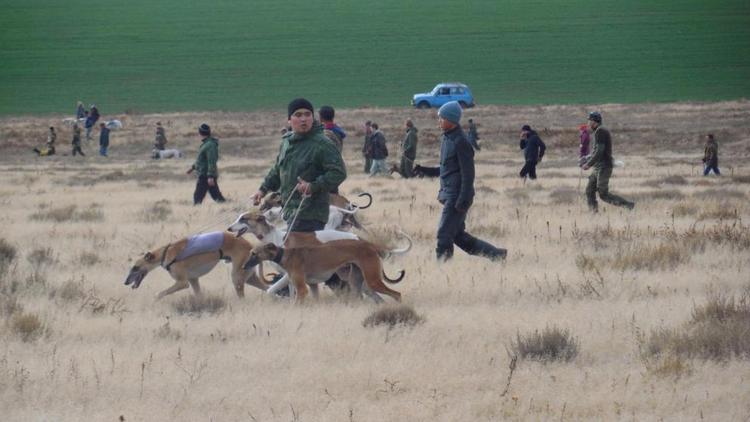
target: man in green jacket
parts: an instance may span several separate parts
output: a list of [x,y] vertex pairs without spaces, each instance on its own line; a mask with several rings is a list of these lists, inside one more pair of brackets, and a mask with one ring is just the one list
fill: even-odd
[[584,171],[593,167],[586,190],[586,195],[589,208],[594,212],[598,212],[598,206],[596,197],[597,191],[601,200],[616,206],[621,206],[632,210],[636,204],[610,192],[608,186],[613,168],[612,145],[611,135],[608,130],[601,126],[602,122],[602,117],[600,113],[596,112],[589,113],[589,126],[593,132],[594,140],[594,149],[588,161],[582,167]]
[[414,125],[411,119],[407,119],[405,123],[406,129],[406,135],[402,143],[402,153],[399,173],[405,178],[410,178],[414,176],[413,171],[414,162],[416,157],[416,153],[418,140],[418,136],[417,134],[418,130]]
[[298,232],[309,232],[323,229],[328,219],[329,207],[329,193],[345,180],[346,176],[345,166],[340,153],[332,142],[325,137],[323,126],[314,120],[314,110],[312,104],[304,98],[298,98],[288,104],[288,119],[292,129],[283,136],[279,152],[274,164],[267,174],[260,188],[251,198],[256,206],[268,192],[280,190],[282,199],[284,220],[289,224],[289,231]]
[[213,200],[218,203],[223,203],[225,200],[218,186],[218,176],[217,163],[219,155],[218,148],[218,140],[212,137],[210,126],[204,123],[199,128],[199,133],[202,138],[202,143],[199,149],[197,159],[187,173],[190,174],[195,170],[198,174],[198,178],[194,195],[194,205],[201,204],[208,190]]

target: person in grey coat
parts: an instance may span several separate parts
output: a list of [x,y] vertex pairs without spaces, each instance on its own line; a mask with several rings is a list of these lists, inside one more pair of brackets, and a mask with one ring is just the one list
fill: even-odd
[[474,161],[474,151],[467,139],[460,125],[460,121],[462,110],[458,102],[452,101],[443,105],[438,111],[439,125],[442,132],[440,159],[440,190],[438,194],[438,201],[444,206],[437,231],[437,240],[436,255],[439,260],[448,260],[453,256],[454,244],[469,254],[484,256],[492,260],[503,259],[507,256],[507,250],[496,247],[469,234],[464,227],[467,214],[473,202],[475,191],[473,186],[475,174]]

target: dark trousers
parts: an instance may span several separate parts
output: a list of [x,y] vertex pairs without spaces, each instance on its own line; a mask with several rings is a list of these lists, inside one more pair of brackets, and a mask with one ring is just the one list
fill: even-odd
[[478,255],[487,257],[493,259],[504,258],[508,252],[504,249],[498,248],[486,242],[471,235],[465,231],[465,220],[468,212],[461,212],[455,209],[455,200],[449,200],[444,203],[444,207],[441,216],[437,233],[437,245],[436,252],[438,259],[448,259],[452,257],[454,244],[470,255]]
[[586,188],[586,195],[589,208],[595,211],[598,209],[598,205],[596,197],[597,193],[598,193],[601,200],[616,206],[621,206],[632,209],[634,207],[634,203],[610,192],[608,186],[612,173],[612,167],[607,168],[593,169],[592,174],[590,175],[588,184]]
[[537,162],[531,161],[526,161],[519,174],[521,178],[524,178],[528,176],[530,179],[535,180],[537,177],[536,172],[536,168]]
[[225,202],[225,199],[222,194],[219,188],[218,183],[218,179],[214,177],[214,186],[208,186],[208,176],[204,175],[200,175],[198,178],[194,194],[194,205],[201,204],[206,195],[206,192],[210,193],[213,200],[219,203]]
[[85,156],[85,155],[81,149],[80,144],[73,144],[72,156],[73,155],[74,157],[77,153],[81,155],[81,156]]
[[107,156],[108,144],[100,144],[100,155],[105,157]]
[[720,171],[717,164],[706,164],[705,166],[703,175],[705,176],[709,175],[712,170],[717,175],[721,175]]
[[401,158],[399,173],[405,178],[410,178],[414,176],[413,172],[413,168],[414,162],[415,157],[411,157],[404,154]]
[[368,157],[364,157],[364,172],[367,174],[371,173],[370,172],[371,167],[372,163],[372,159]]

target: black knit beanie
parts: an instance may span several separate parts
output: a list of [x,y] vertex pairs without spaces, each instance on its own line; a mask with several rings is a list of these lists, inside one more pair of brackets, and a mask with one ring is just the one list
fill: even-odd
[[291,115],[296,111],[300,109],[305,109],[310,111],[314,113],[314,109],[312,104],[307,100],[303,98],[298,98],[291,101],[288,106],[288,118],[291,118]]

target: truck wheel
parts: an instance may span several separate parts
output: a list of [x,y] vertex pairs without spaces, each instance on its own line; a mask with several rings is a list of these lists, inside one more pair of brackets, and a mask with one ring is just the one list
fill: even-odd
[[467,108],[467,104],[463,101],[459,101],[459,105],[460,105],[462,109],[466,109]]
[[429,109],[430,107],[429,103],[425,101],[423,101],[419,103],[418,106],[419,109]]

